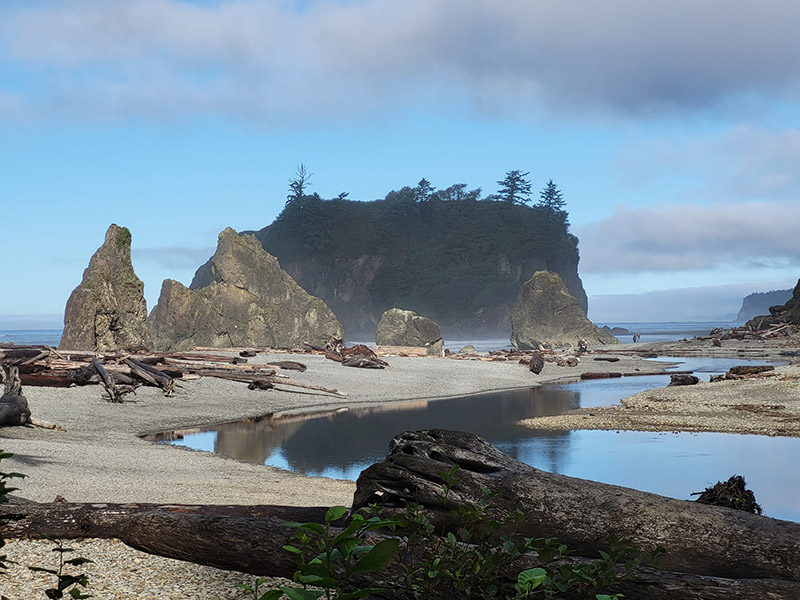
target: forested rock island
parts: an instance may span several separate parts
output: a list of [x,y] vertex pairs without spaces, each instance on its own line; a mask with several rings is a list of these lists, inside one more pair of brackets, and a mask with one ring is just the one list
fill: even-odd
[[[480,190],[470,190],[462,183],[437,191],[425,180],[389,193],[384,199],[368,202],[348,200],[345,193],[331,200],[303,192],[303,179],[296,180],[284,209],[271,225],[253,233],[291,276],[312,295],[322,298],[342,322],[347,337],[373,336],[382,312],[395,306],[423,314],[440,324],[446,336],[469,335],[509,337],[511,310],[521,287],[538,270],[557,272],[584,312],[587,308],[587,297],[578,274],[578,239],[571,234],[561,192],[551,180],[541,193],[539,202],[529,206],[530,185],[519,171],[510,171],[500,185],[499,194],[480,199]],[[203,282],[208,265],[202,266],[195,277],[195,282]]]

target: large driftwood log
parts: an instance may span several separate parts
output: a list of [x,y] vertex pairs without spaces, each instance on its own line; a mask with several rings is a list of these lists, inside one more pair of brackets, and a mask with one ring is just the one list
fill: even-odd
[[435,521],[445,526],[456,526],[449,508],[443,508],[444,474],[457,465],[456,483],[447,496],[450,505],[478,504],[484,497],[483,487],[495,492],[494,511],[501,517],[519,509],[525,512],[520,532],[531,537],[555,537],[583,556],[593,556],[607,548],[612,537],[630,540],[639,547],[648,551],[663,546],[667,552],[659,561],[664,569],[727,578],[764,578],[800,582],[800,523],[772,519],[730,509],[674,499],[622,487],[568,477],[539,470],[505,456],[487,441],[473,434],[440,430],[403,433],[392,440],[387,460],[369,467],[359,477],[353,505],[354,509],[376,503],[385,507],[402,506],[407,502],[417,502],[431,511]]
[[[285,526],[287,522],[322,522],[327,508],[316,507],[264,506],[210,506],[131,504],[91,504],[55,502],[51,503],[0,504],[0,513],[26,513],[26,518],[0,526],[0,537],[11,538],[46,536],[53,539],[100,538],[115,538],[141,551],[219,568],[261,575],[291,577],[296,568],[295,557],[281,548],[290,541],[294,530]],[[800,597],[800,583],[765,579],[730,579],[648,569],[637,570],[631,578],[618,584],[617,589],[628,598],[645,598],[649,600],[730,600],[793,600]],[[512,580],[520,569],[536,566],[536,557],[531,555],[529,563],[524,560],[509,571],[508,575]],[[376,533],[370,536],[369,543],[376,543],[386,537]],[[570,562],[581,563],[585,560],[576,556]],[[366,578],[362,583],[366,586],[375,583]],[[334,526],[332,533],[336,536],[341,530]]]

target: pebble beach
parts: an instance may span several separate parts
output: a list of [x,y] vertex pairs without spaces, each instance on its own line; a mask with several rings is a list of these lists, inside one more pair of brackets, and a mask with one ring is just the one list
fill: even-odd
[[[459,360],[422,357],[387,357],[390,366],[383,370],[346,368],[319,355],[261,353],[250,361],[299,360],[309,366],[305,373],[289,373],[296,380],[345,392],[346,396],[285,389],[249,390],[241,383],[209,378],[182,382],[173,397],[164,397],[157,388],[141,388],[123,404],[106,403],[97,386],[58,388],[25,387],[24,391],[35,418],[59,425],[64,431],[32,427],[0,428],[0,447],[16,456],[2,463],[2,470],[23,472],[27,477],[18,484],[20,496],[38,502],[49,502],[60,496],[71,502],[123,502],[201,504],[280,504],[298,506],[350,505],[355,482],[300,475],[274,468],[144,440],[143,435],[197,426],[204,426],[266,415],[295,415],[421,399],[435,399],[532,386],[578,378],[583,371],[610,371],[608,363],[593,361],[588,354],[577,367],[561,367],[549,362],[538,376],[516,361]],[[168,598],[176,600],[248,597],[234,583],[251,583],[254,577],[140,553],[114,540],[69,541],[77,554],[95,561],[85,567],[91,584],[88,591],[98,598]],[[709,421],[706,429],[688,429],[702,419],[688,409],[711,396],[785,407],[795,428],[800,421],[800,366],[790,363],[770,378],[658,390],[660,397],[675,396],[675,410],[686,414],[683,422],[664,420],[661,426],[670,431],[686,426],[687,430],[743,431],[771,435],[800,435],[800,429],[788,433],[759,429],[748,418],[765,416],[756,409],[737,409],[725,420]],[[14,599],[41,598],[50,581],[24,567],[53,560],[52,542],[11,539],[3,551],[19,563],[0,579],[0,593]],[[664,366],[621,352],[612,370],[623,373],[657,371]],[[536,420],[525,425],[544,428],[591,428],[588,414],[575,414],[561,422]],[[650,398],[625,400],[636,406],[658,407],[669,403]],[[762,348],[766,358],[779,359],[782,347]],[[604,427],[621,428],[622,418],[610,414]],[[628,415],[635,409],[619,408]]]

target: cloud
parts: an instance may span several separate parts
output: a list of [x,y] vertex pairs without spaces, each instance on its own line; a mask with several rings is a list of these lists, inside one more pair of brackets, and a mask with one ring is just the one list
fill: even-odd
[[523,0],[373,0],[304,3],[251,0],[193,3],[183,0],[119,0],[100,3],[90,0],[42,1],[34,3],[7,2],[0,10],[0,63],[22,71],[30,81],[26,100],[41,112],[112,116],[136,114],[161,117],[209,112],[274,119],[356,115],[365,110],[384,110],[394,106],[466,99],[482,110],[522,110],[539,103],[567,110],[597,109],[636,114],[722,106],[736,97],[777,96],[796,99],[800,77],[800,62],[788,59],[800,51],[794,24],[800,19],[800,5],[789,0],[769,0],[758,3],[731,3],[726,0],[643,3],[636,0],[610,0],[606,2]]
[[709,269],[734,264],[742,268],[775,266],[800,268],[800,246],[797,242],[797,233],[800,229],[800,213],[797,202],[762,201],[701,206],[685,204],[632,209],[617,205],[612,216],[604,221],[585,224],[575,228],[580,241],[582,272],[597,274],[648,271],[665,272]]

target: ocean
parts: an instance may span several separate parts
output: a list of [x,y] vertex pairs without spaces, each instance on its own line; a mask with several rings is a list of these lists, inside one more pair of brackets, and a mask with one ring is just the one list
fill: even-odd
[[[641,334],[640,342],[669,341],[708,335],[713,328],[718,327],[725,329],[741,326],[742,322],[708,321],[710,322],[661,322],[597,323],[602,326],[623,328],[631,332],[630,334],[620,334],[616,336],[622,343],[631,343],[633,331]],[[62,332],[61,328],[36,330],[0,330],[0,343],[11,342],[17,345],[41,345],[58,346]],[[511,348],[509,340],[502,338],[492,338],[488,339],[467,339],[455,340],[445,339],[445,346],[455,352],[467,344],[475,345],[477,351],[485,351]],[[371,346],[371,341],[356,340]],[[354,343],[351,339],[347,343]]]

